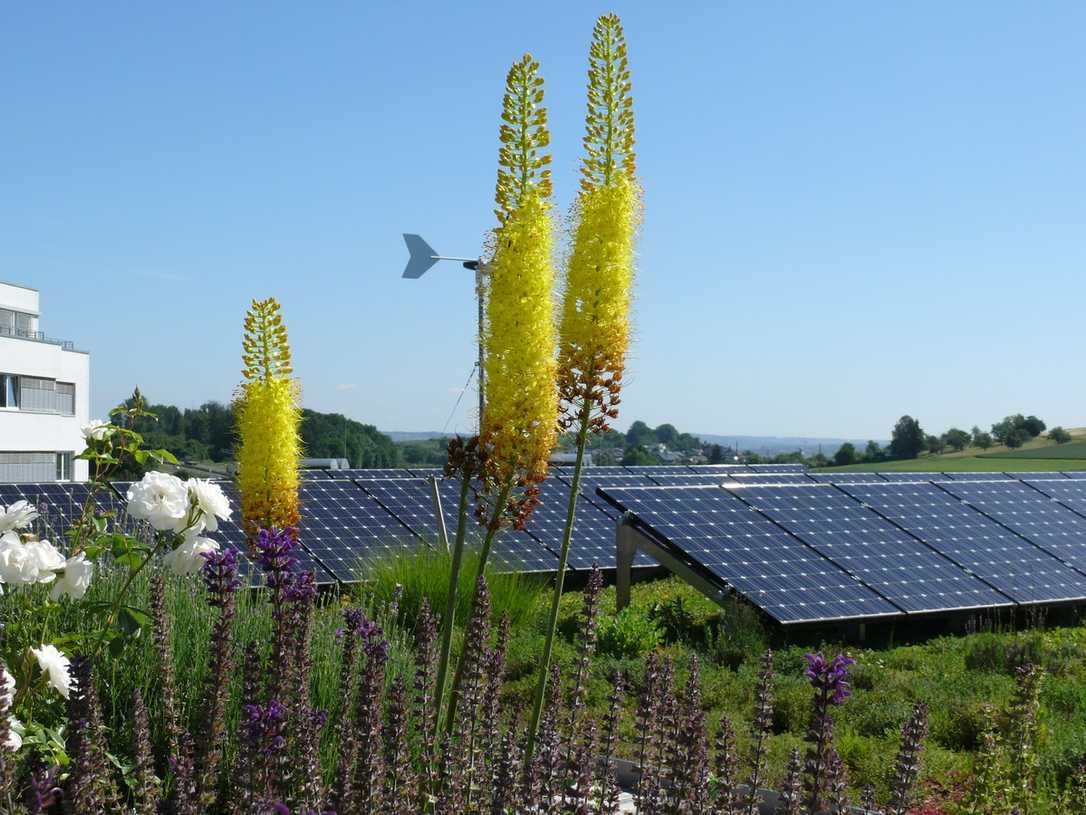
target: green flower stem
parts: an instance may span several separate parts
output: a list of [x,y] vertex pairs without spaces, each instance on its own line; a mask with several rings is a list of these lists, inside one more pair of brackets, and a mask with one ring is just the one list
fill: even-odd
[[[485,574],[485,570],[493,539],[497,531],[499,521],[513,486],[511,481],[502,490],[495,505],[485,539],[480,554],[478,567],[473,586],[477,584],[479,578]],[[466,647],[460,654],[450,696],[446,722],[446,732],[451,733],[453,728],[466,659]],[[474,612],[474,594],[472,611]]]
[[528,763],[532,757],[545,698],[563,587],[576,512],[577,499],[579,494],[582,469],[591,416],[592,402],[586,398],[580,414],[580,424],[577,437],[577,453],[563,536],[559,562],[548,623],[546,640],[540,667],[540,676],[535,695],[524,760]]
[[469,481],[466,477],[462,479],[458,508],[458,520],[455,540],[453,548],[451,570],[445,614],[442,620],[442,642],[434,694],[435,712],[435,719],[439,719],[442,707],[448,666],[451,656],[452,642],[459,584],[459,577],[462,561],[467,519],[467,498],[470,486]]

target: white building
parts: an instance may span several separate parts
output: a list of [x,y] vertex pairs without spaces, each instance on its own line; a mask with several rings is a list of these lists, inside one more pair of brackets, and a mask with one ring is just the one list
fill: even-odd
[[88,476],[87,462],[73,460],[84,448],[80,427],[89,421],[90,374],[89,353],[75,349],[72,342],[49,338],[39,329],[39,294],[36,289],[0,282],[0,482],[85,481]]

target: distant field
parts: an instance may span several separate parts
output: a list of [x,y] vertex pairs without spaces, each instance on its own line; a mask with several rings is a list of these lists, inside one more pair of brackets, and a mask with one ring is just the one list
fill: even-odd
[[[944,472],[1041,471],[1086,470],[1086,445],[1080,449],[1081,458],[1056,458],[1051,456],[1027,458],[1019,457],[960,457],[925,456],[915,459],[824,468],[818,472],[839,471],[901,471],[905,472],[930,471]],[[1024,451],[1036,456],[1049,451],[1045,449]],[[1078,446],[1070,443],[1067,447]]]
[[995,452],[981,455],[985,458],[1007,460],[1028,458],[1033,460],[1042,459],[1081,459],[1086,460],[1086,440],[1064,444],[1031,449]]

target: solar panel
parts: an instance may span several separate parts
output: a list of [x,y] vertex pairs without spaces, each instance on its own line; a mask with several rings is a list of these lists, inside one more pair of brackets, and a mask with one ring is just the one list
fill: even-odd
[[1067,478],[1077,480],[1086,479],[1086,471],[1062,471],[1062,475]]
[[1010,480],[1013,476],[1007,474],[1002,472],[948,472],[946,474],[950,480],[959,481],[1003,481]]
[[1023,481],[1038,480],[1050,480],[1054,479],[1063,480],[1067,480],[1066,474],[1056,471],[1014,471],[1005,473],[1008,477]]
[[1086,579],[1026,540],[1004,528],[931,483],[874,485],[858,484],[839,486],[938,551],[954,560],[1000,591],[1021,603],[1033,603],[1086,597]]
[[674,474],[653,474],[649,479],[657,485],[666,486],[720,485],[726,483],[734,483],[734,479],[723,473],[710,473],[696,474],[687,472]]
[[834,472],[826,473],[812,472],[807,475],[815,481],[822,483],[886,483],[886,481],[878,472]]
[[772,464],[755,464],[745,465],[755,472],[760,473],[803,473],[807,471],[807,465],[800,463],[774,463]]
[[1054,556],[1086,573],[1086,519],[1025,483],[1011,480],[1000,482],[959,482],[943,485],[945,489],[1005,526],[1022,535]]
[[417,549],[420,545],[414,535],[352,481],[344,480],[304,482],[298,491],[301,504],[300,542],[341,582],[360,581],[366,567],[392,556]]
[[688,465],[688,469],[694,473],[711,472],[733,473],[746,472],[754,472],[751,468],[745,465],[729,464],[709,464],[707,465]]
[[754,486],[733,488],[736,496],[757,509],[907,612],[916,613],[1008,605],[1012,604],[1010,600],[948,559],[887,521],[832,485],[811,484],[806,486]]
[[375,480],[380,480],[394,478],[410,478],[414,477],[408,469],[404,468],[352,468],[333,470],[329,471],[329,476],[334,479]]
[[642,465],[640,466],[628,466],[624,468],[629,474],[649,476],[662,475],[673,475],[681,473],[689,473],[688,468],[682,465]]
[[1033,479],[1027,482],[1029,486],[1041,492],[1062,504],[1080,515],[1086,516],[1086,480],[1080,479],[1048,478],[1050,479]]
[[[427,480],[415,478],[396,478],[376,480],[359,480],[358,485],[393,517],[420,539],[436,545],[439,534],[437,518],[431,485]],[[456,505],[443,500],[446,523],[454,528],[456,521]],[[454,532],[450,527],[449,534]]]
[[664,545],[702,565],[713,577],[734,589],[779,622],[784,624],[864,618],[900,614],[896,607],[793,536],[741,502],[731,492],[715,487],[655,488],[618,488],[605,489],[606,497],[617,506],[634,514]]
[[[616,568],[616,521],[597,506],[583,496],[579,496],[567,564],[571,569],[589,569],[594,565],[604,568]],[[549,478],[541,484],[540,502],[528,522],[526,531],[556,554],[560,555],[570,492],[570,487],[559,479]],[[633,565],[650,567],[655,565],[654,560],[639,552]]]
[[440,479],[444,477],[444,468],[440,467],[412,467],[407,470],[413,477],[426,478],[435,477]]
[[885,481],[894,482],[918,482],[938,480],[949,480],[948,474],[941,472],[904,472],[896,471],[886,472],[884,471],[879,473]]
[[[637,475],[629,473],[607,474],[598,472],[599,468],[592,468],[592,470],[583,470],[580,485],[581,494],[596,505],[606,514],[614,520],[618,518],[620,513],[608,504],[596,497],[596,488],[602,486],[645,486],[654,485],[654,481],[647,476]],[[558,477],[568,485],[572,485],[572,475],[562,475]]]
[[738,474],[731,476],[730,480],[738,484],[809,484],[813,482],[802,472],[789,473],[777,472]]
[[[558,555],[526,531],[507,528],[500,531],[493,539],[490,558],[499,571],[516,572],[556,572],[558,565]],[[445,480],[438,483],[450,541],[455,534],[461,483],[455,480]],[[468,540],[471,546],[479,547],[485,534],[482,528],[474,519],[474,512],[476,497],[473,491],[469,496],[471,503],[468,508]]]

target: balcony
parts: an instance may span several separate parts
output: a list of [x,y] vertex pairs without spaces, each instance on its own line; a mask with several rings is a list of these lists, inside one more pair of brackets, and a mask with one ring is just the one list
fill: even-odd
[[0,326],[0,338],[8,337],[42,343],[57,346],[66,351],[76,351],[73,341],[54,338],[46,336],[44,332],[15,329],[5,326]]

